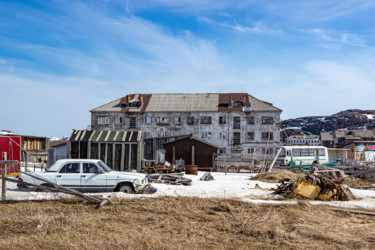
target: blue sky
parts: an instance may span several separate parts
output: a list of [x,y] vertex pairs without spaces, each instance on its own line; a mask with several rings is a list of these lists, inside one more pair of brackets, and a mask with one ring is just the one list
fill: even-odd
[[83,129],[91,123],[89,110],[130,93],[163,93],[246,92],[258,98],[272,103],[283,110],[282,118],[286,119],[309,115],[327,115],[351,108],[374,109],[373,100],[375,93],[375,1],[318,1],[272,1],[169,0],[99,1],[0,1],[0,81],[2,114],[0,120],[0,128],[23,134],[60,137],[69,135],[71,129]]

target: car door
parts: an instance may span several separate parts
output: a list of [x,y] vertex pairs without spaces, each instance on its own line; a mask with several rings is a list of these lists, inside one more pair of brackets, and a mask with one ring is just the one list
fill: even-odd
[[65,165],[61,167],[59,171],[56,174],[56,183],[62,186],[76,190],[80,191],[80,163],[66,163]]
[[100,171],[97,165],[93,163],[83,163],[82,166],[82,172],[80,181],[81,185],[81,191],[84,192],[105,192],[107,188],[107,181],[106,174],[104,171]]

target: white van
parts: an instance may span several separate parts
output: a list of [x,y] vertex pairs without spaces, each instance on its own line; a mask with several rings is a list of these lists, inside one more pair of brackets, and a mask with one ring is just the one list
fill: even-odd
[[277,159],[276,164],[283,166],[290,166],[293,159],[294,164],[291,164],[295,166],[300,166],[300,165],[304,166],[316,164],[319,162],[319,164],[324,164],[328,163],[328,152],[326,147],[322,146],[281,146],[276,148],[276,153],[281,148],[282,150]]

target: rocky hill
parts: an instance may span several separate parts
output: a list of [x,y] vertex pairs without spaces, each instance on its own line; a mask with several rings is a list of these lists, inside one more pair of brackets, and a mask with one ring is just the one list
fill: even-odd
[[353,109],[340,112],[336,114],[328,116],[310,116],[293,119],[290,119],[282,121],[282,128],[284,129],[289,128],[297,131],[300,130],[304,131],[305,134],[309,134],[318,135],[322,132],[330,132],[334,130],[341,129],[375,129],[375,110],[365,110]]

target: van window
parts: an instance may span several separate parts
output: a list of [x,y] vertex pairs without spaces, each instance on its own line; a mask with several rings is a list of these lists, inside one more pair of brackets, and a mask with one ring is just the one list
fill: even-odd
[[303,156],[309,156],[309,149],[307,148],[301,148],[300,151],[300,155]]
[[300,156],[300,149],[298,148],[293,148],[292,151],[293,156]]
[[325,156],[325,149],[323,148],[319,148],[319,156]]

